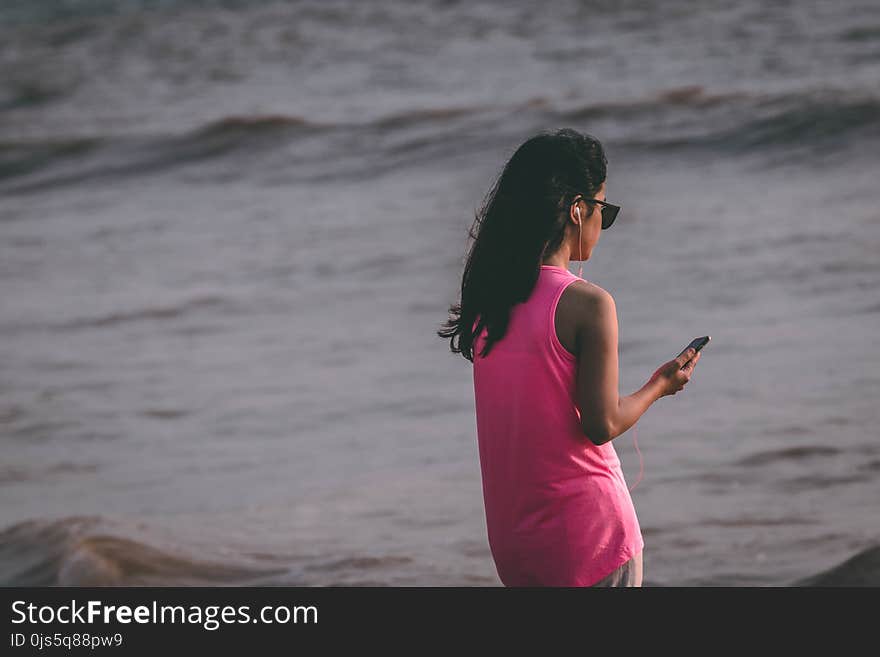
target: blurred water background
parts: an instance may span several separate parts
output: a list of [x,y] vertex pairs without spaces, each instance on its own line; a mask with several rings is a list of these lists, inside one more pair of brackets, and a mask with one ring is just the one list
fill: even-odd
[[[585,266],[583,274],[615,295],[620,323],[621,394],[630,394],[697,335],[713,336],[687,390],[654,404],[636,426],[645,472],[633,495],[645,539],[645,585],[775,586],[809,582],[880,583],[880,355],[875,345],[880,315],[880,6],[875,2],[685,2],[290,2],[5,0],[0,12],[0,584],[499,585],[486,541],[476,440],[471,366],[434,334],[457,296],[470,223],[492,180],[519,143],[539,130],[569,126],[598,136],[609,152],[608,198],[624,208]],[[630,486],[640,471],[631,430],[614,441]]]

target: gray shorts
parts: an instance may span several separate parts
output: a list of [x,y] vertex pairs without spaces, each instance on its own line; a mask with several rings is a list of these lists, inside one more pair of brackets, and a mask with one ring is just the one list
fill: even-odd
[[632,587],[641,586],[638,568],[641,557],[641,553],[629,560],[607,576],[591,586],[595,587]]

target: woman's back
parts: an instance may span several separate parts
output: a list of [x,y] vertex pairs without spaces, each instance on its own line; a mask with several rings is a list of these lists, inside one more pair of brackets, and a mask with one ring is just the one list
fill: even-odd
[[500,580],[507,586],[588,586],[602,579],[642,550],[644,545],[632,501],[612,442],[596,446],[584,434],[576,399],[577,359],[558,340],[553,317],[562,292],[580,278],[559,266],[541,265],[537,284],[526,302],[512,306],[506,336],[494,345],[486,358],[479,357],[487,334],[485,330],[475,339],[473,369],[477,428],[488,536]]

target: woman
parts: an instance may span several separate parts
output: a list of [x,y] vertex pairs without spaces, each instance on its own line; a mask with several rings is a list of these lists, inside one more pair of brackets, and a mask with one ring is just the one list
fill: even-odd
[[505,586],[641,586],[643,541],[639,524],[612,440],[630,428],[655,400],[683,389],[700,357],[689,350],[658,368],[641,390],[622,398],[618,394],[618,330],[615,303],[609,292],[568,271],[569,261],[589,259],[603,229],[610,227],[620,208],[606,201],[606,158],[599,140],[569,129],[532,136],[516,150],[489,192],[469,234],[474,240],[464,269],[460,303],[452,306],[450,318],[437,335],[450,339],[451,349],[473,363],[476,421],[488,539],[499,577]]

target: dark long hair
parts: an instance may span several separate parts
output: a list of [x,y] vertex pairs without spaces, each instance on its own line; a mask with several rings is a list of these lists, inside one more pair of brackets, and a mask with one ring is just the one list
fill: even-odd
[[512,306],[528,299],[537,281],[543,256],[555,253],[564,240],[569,207],[578,193],[592,199],[605,180],[607,161],[602,145],[595,137],[566,128],[551,132],[542,132],[528,139],[516,150],[488,192],[469,232],[474,241],[468,254],[462,278],[460,302],[450,306],[450,317],[437,333],[440,337],[450,339],[451,352],[460,354],[473,363],[473,342],[485,326],[488,330],[486,343],[480,356],[486,357],[494,344],[506,334]]

